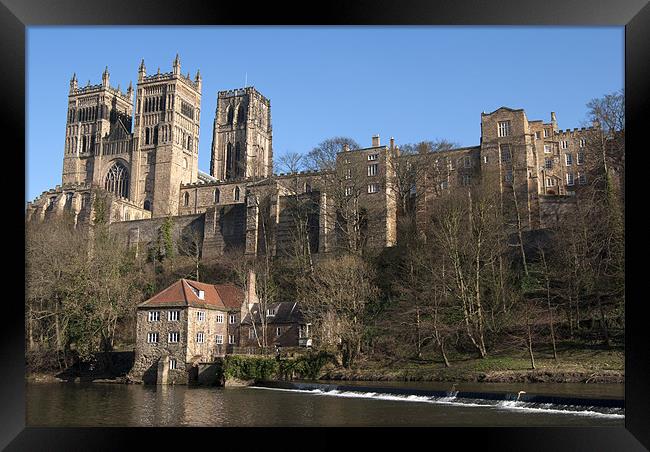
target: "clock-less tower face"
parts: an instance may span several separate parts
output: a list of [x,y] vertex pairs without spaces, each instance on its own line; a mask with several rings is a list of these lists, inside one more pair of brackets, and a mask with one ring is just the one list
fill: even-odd
[[252,87],[219,92],[213,132],[211,163],[210,171],[212,176],[220,180],[228,180],[267,177],[272,174],[272,133],[270,107],[270,101],[263,96]]

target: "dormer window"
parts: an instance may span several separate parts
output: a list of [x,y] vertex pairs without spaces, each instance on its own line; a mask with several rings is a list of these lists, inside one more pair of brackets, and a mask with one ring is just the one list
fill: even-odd
[[267,316],[275,316],[276,312],[276,309],[274,308],[270,308],[272,309],[267,309]]
[[198,294],[197,295],[199,299],[204,300],[205,298],[205,294],[203,290],[198,290]]

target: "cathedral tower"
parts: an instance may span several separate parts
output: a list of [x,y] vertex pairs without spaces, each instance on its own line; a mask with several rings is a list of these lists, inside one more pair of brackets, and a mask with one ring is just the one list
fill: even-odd
[[[113,158],[106,158],[103,148],[103,138],[119,128],[122,138],[129,140],[131,126],[133,93],[130,88],[125,94],[118,88],[110,87],[110,75],[107,67],[103,72],[101,84],[91,85],[89,80],[86,86],[80,88],[75,73],[70,81],[62,180],[64,186],[74,184],[105,186],[107,166]],[[122,165],[127,170],[121,174],[118,187],[113,187],[125,198],[130,197],[128,172],[129,158],[127,157]],[[119,148],[128,154],[128,143]]]
[[243,178],[260,178],[272,175],[272,134],[270,106],[270,101],[252,87],[219,92],[213,130],[210,170],[211,175],[219,180],[229,180]]
[[180,184],[196,182],[198,174],[198,146],[202,79],[198,70],[193,80],[188,75],[182,75],[180,59],[178,54],[173,62],[172,72],[160,73],[160,69],[153,75],[147,75],[144,60],[140,64],[138,75],[134,135],[134,146],[139,164],[134,167],[134,184],[137,195],[136,202],[156,217],[178,214]]

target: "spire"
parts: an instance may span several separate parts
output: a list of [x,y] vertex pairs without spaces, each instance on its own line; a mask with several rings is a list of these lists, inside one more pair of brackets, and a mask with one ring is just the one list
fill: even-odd
[[195,78],[195,82],[200,92],[201,89],[202,81],[200,70],[197,69],[196,77]]
[[142,59],[139,67],[138,74],[138,81],[142,81],[146,75],[146,68],[145,64],[144,59]]
[[107,86],[109,86],[109,79],[110,75],[108,69],[107,65],[102,75],[102,85],[106,87]]
[[178,53],[177,53],[173,63],[173,74],[176,75],[180,75],[180,59]]

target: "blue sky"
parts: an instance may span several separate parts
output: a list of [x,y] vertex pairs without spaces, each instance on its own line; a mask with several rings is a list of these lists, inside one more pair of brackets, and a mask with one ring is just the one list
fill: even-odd
[[529,119],[550,119],[550,111],[556,112],[560,128],[581,127],[585,122],[587,101],[624,87],[624,27],[194,27],[155,27],[29,27],[27,31],[26,201],[61,183],[61,176],[69,79],[75,71],[80,85],[101,83],[101,73],[108,64],[111,84],[125,90],[131,80],[136,85],[138,64],[144,58],[148,73],[169,72],[176,53],[180,54],[182,72],[194,75],[199,68],[203,78],[199,168],[208,173],[212,130],[217,91],[242,87],[246,80],[271,100],[274,156],[295,152],[306,153],[324,139],[339,135],[352,137],[363,146],[369,146],[372,135],[379,133],[384,143],[393,135],[397,144],[444,138],[466,147],[480,143],[480,113],[504,106],[525,109]]

